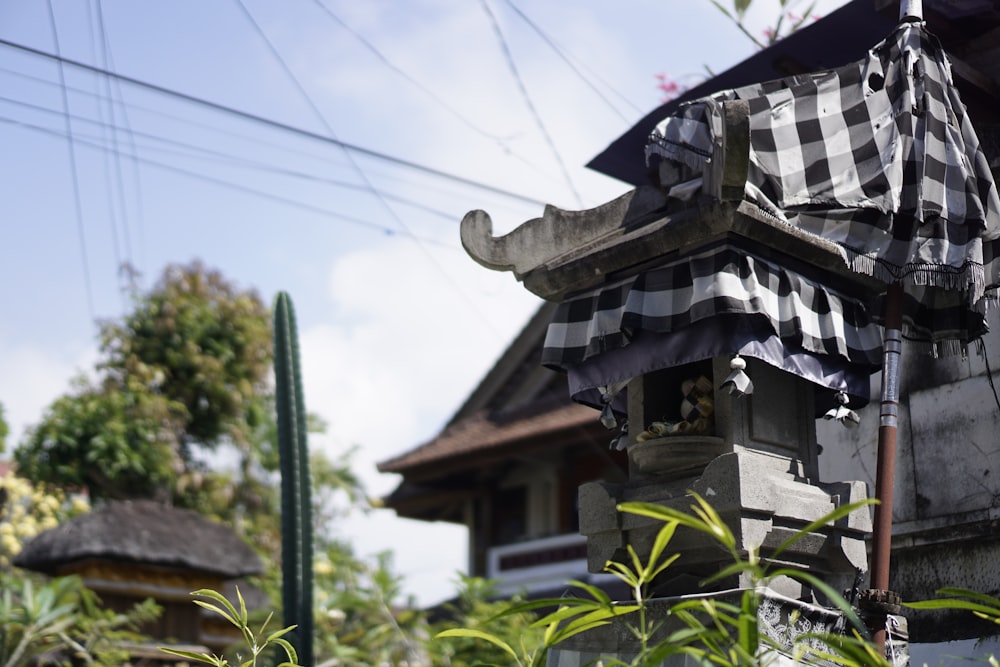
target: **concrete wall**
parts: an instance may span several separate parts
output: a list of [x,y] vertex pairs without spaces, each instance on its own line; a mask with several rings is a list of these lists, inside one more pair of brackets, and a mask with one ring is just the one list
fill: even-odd
[[[984,338],[986,357],[972,346],[967,357],[933,357],[904,342],[900,391],[901,399],[896,466],[891,587],[908,600],[931,598],[943,586],[960,586],[995,595],[1000,592],[1000,409],[987,375],[987,360],[996,383],[1000,384],[1000,319],[995,308],[989,318],[992,332]],[[817,440],[824,449],[818,460],[821,481],[864,480],[874,489],[880,382],[879,375],[873,376],[872,403],[860,412],[862,424],[854,430],[821,419],[817,423]],[[910,633],[914,642],[970,637],[989,629],[970,621],[969,615],[936,618],[910,613]]]

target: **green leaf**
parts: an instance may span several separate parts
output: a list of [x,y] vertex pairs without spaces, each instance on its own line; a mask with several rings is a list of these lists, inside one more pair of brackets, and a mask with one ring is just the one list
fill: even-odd
[[712,4],[721,12],[729,18],[734,21],[737,19],[717,0],[711,0]]
[[1000,611],[995,607],[984,605],[973,601],[952,599],[935,599],[931,600],[904,603],[904,606],[914,609],[929,610],[954,609],[966,610],[983,614],[987,616],[994,617],[1000,615]]
[[656,568],[649,572],[647,576],[643,576],[648,582],[651,582],[664,571],[670,567],[681,555],[680,553],[676,553],[661,562]]
[[566,597],[568,598],[547,598],[515,603],[500,612],[489,618],[486,622],[490,624],[502,618],[534,611],[538,609],[555,608],[566,606],[580,606],[593,604],[593,601],[580,598]]
[[476,638],[486,641],[498,647],[508,654],[520,663],[517,655],[512,647],[498,637],[494,635],[474,629],[464,628],[456,628],[442,631],[435,635],[435,639],[451,637]]
[[728,577],[741,574],[747,572],[751,573],[754,579],[759,579],[763,577],[760,567],[742,560],[733,563],[729,565],[701,581],[700,584],[704,587]]
[[238,586],[236,586],[236,593],[239,604],[239,617],[242,625],[244,626],[248,625],[248,617],[246,605],[244,599]]
[[[298,658],[297,653],[293,645],[285,639],[278,637],[274,637],[273,639],[269,639],[269,641],[281,647],[285,652],[288,659],[288,663],[282,663],[287,664],[291,663],[296,664],[298,663]],[[292,628],[286,628],[286,632]]]
[[566,583],[570,586],[582,589],[588,593],[596,601],[606,605],[613,603],[607,593],[601,589],[588,583],[573,580]]
[[167,647],[158,647],[159,650],[165,653],[186,659],[209,664],[215,664],[215,660],[211,655],[169,648]]
[[603,609],[603,606],[599,606],[595,603],[590,602],[589,604],[576,606],[564,606],[546,615],[531,623],[531,627],[542,627],[551,624],[556,624],[584,614],[592,613],[596,610]]
[[[678,525],[676,521],[669,521],[658,532],[655,540],[648,557],[646,566],[641,570],[643,579],[650,581],[666,567],[655,568],[673,537]],[[668,565],[677,559],[680,554],[676,554],[667,564]]]
[[228,613],[223,609],[217,606],[207,602],[199,600],[193,600],[194,604],[211,611],[220,615],[237,628],[241,628],[239,621],[233,616]]
[[984,603],[984,604],[1000,608],[1000,599],[989,595],[963,588],[951,587],[946,587],[937,591],[938,596],[967,597]]
[[[220,593],[211,589],[199,589],[191,593],[191,595],[205,597],[215,601],[223,607],[229,614],[227,617],[233,624],[239,626],[236,620],[239,616],[234,606]],[[195,602],[208,609],[213,608],[210,604],[195,600]],[[217,613],[224,615],[220,609]]]
[[611,624],[611,620],[596,620],[589,623],[585,623],[575,624],[561,629],[553,635],[549,645],[556,645],[575,635],[600,627]]
[[879,503],[878,499],[863,499],[858,501],[839,506],[830,512],[797,531],[777,547],[773,553],[772,558],[775,558],[785,550],[795,543],[809,534],[829,525],[833,524],[838,520],[849,515],[858,509]]
[[266,642],[273,642],[296,628],[298,626],[292,625],[285,628],[280,629],[272,633],[266,637]]

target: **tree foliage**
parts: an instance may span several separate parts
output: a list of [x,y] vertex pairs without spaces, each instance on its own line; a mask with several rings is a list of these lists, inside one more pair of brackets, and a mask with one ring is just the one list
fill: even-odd
[[239,289],[219,273],[196,262],[186,266],[168,265],[154,290],[137,299],[135,310],[119,322],[109,322],[102,327],[101,344],[105,360],[101,367],[123,385],[132,377],[181,407],[183,418],[179,438],[185,444],[195,443],[212,448],[226,437],[241,445],[248,441],[251,429],[262,419],[259,395],[264,393],[271,360],[271,338],[267,309],[255,291]]
[[110,378],[96,386],[81,376],[74,380],[70,393],[59,398],[50,406],[44,420],[30,431],[26,441],[14,453],[20,474],[36,482],[52,484],[67,489],[86,490],[92,498],[133,498],[169,494],[184,466],[177,441],[178,409],[167,398],[126,381],[124,387]]
[[101,328],[101,357],[95,382],[78,377],[68,393],[55,401],[15,454],[21,473],[33,480],[68,488],[87,489],[93,499],[155,497],[191,507],[220,496],[219,488],[232,488],[232,481],[208,475],[197,454],[225,443],[235,445],[248,470],[255,442],[266,436],[267,378],[271,352],[267,309],[254,291],[238,289],[217,272],[197,263],[168,266],[150,293],[134,296],[134,310],[119,321],[105,322]]

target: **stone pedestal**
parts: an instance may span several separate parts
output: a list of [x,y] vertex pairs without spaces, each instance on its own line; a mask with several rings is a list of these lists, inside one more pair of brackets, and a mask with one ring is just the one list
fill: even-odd
[[[641,556],[649,553],[661,522],[616,511],[620,502],[647,501],[687,512],[693,501],[688,492],[696,492],[711,504],[731,529],[742,552],[754,549],[766,560],[782,542],[839,506],[867,498],[867,487],[863,482],[819,483],[817,473],[813,385],[797,377],[750,358],[747,370],[756,387],[751,395],[735,397],[717,389],[730,371],[729,358],[720,358],[654,373],[633,380],[628,387],[630,480],[624,484],[590,483],[579,489],[580,531],[588,540],[588,565],[591,572],[602,572],[608,560],[624,560],[628,544]],[[843,593],[853,588],[860,573],[867,571],[865,537],[871,530],[870,512],[864,507],[832,525],[814,529],[780,554],[777,563],[807,570]],[[636,425],[647,424],[669,409],[671,388],[696,373],[713,379],[715,409],[708,431],[697,435],[662,437],[636,442]],[[732,558],[706,535],[682,528],[676,532],[667,552],[682,554],[658,582],[656,594],[672,596],[705,592],[699,582],[730,564]],[[789,578],[770,582],[774,591],[794,599],[825,602],[822,596]],[[736,589],[757,585],[740,574],[713,583],[713,590]]]

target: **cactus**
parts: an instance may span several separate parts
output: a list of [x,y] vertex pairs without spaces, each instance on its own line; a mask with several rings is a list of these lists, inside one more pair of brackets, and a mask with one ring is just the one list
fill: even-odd
[[276,383],[276,404],[281,476],[282,563],[284,624],[297,626],[288,638],[295,648],[301,665],[313,665],[313,580],[312,563],[313,555],[309,465],[306,418],[304,403],[295,317],[290,297],[284,292],[278,292],[274,310],[274,363]]

